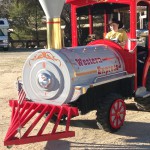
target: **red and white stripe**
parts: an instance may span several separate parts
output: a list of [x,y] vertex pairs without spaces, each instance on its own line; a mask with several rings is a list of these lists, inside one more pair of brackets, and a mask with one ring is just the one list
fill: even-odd
[[21,104],[22,104],[23,101],[26,97],[26,95],[22,87],[21,89],[18,93],[18,103]]

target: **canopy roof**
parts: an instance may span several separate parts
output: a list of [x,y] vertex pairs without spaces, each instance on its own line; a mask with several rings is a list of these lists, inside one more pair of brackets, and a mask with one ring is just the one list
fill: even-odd
[[150,0],[66,0],[66,3],[72,4],[77,6],[78,7],[84,6],[91,5],[98,3],[116,3],[127,4],[131,4],[132,2],[136,2],[137,3],[141,1],[141,2],[145,2],[150,3]]

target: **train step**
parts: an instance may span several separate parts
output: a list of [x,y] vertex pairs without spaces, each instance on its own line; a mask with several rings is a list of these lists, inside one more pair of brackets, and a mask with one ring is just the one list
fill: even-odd
[[150,111],[150,91],[147,91],[145,87],[141,87],[139,88],[138,88],[136,92],[135,99],[136,104],[135,104],[138,109],[139,110],[146,111]]
[[138,88],[135,94],[135,97],[138,98],[144,98],[142,99],[149,97],[150,97],[150,91],[147,91],[145,87],[142,87]]
[[[4,145],[7,146],[25,144],[44,141],[53,140],[57,140],[62,138],[66,138],[75,136],[75,132],[73,131],[69,131],[70,121],[72,117],[78,116],[78,108],[74,107],[70,107],[69,105],[65,105],[59,106],[47,104],[41,104],[33,102],[28,102],[30,101],[25,100],[20,104],[19,105],[18,100],[10,100],[9,103],[12,108],[12,114],[9,128],[7,132],[6,136],[4,140]],[[60,127],[59,126],[60,121],[65,114],[66,118],[66,124]],[[57,116],[56,122],[54,123],[50,123],[50,121],[54,115]],[[45,119],[45,114],[48,114]]]

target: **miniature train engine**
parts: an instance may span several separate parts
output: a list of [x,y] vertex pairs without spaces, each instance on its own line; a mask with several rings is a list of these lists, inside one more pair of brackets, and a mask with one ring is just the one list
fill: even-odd
[[[105,9],[104,11],[104,31],[103,35],[105,35],[107,30],[109,9],[114,9],[114,15],[122,9],[128,12],[126,8],[130,9],[130,20],[135,20],[135,13],[137,3],[129,0],[125,0],[123,5],[121,1],[115,1],[111,0],[101,1],[89,0],[85,2],[84,0],[66,0],[66,3],[71,4],[72,34],[72,47],[62,47],[61,24],[60,16],[65,0],[39,0],[47,18],[47,49],[41,49],[34,52],[27,58],[23,68],[21,87],[21,102],[9,101],[12,108],[12,117],[10,126],[4,142],[5,145],[22,144],[47,140],[54,140],[69,137],[76,135],[73,131],[69,131],[70,119],[80,114],[85,114],[93,110],[96,110],[96,119],[98,127],[102,128],[106,131],[110,132],[114,132],[120,129],[124,122],[126,113],[126,106],[124,100],[133,97],[141,104],[145,97],[149,98],[149,92],[146,86],[150,82],[147,82],[147,76],[150,64],[149,56],[145,62],[144,61],[145,67],[142,68],[144,73],[139,78],[137,68],[139,69],[137,62],[137,55],[136,46],[137,48],[136,28],[134,23],[129,24],[131,29],[129,35],[130,39],[125,47],[121,47],[119,44],[109,40],[103,39],[99,39],[91,42],[86,45],[78,46],[77,43],[77,12],[80,13],[80,8],[87,7],[82,10],[88,10],[89,14],[89,32],[92,32],[92,25],[91,8],[96,9],[96,8]],[[38,115],[31,125],[24,133],[22,137],[18,138],[16,135],[30,120],[30,119],[35,117],[35,114],[39,114]],[[37,134],[33,136],[30,133],[44,115],[46,118]],[[53,129],[51,133],[45,134],[43,133],[46,127],[53,118],[54,115],[56,117]],[[64,132],[57,133],[57,128],[62,118],[66,121],[66,127]],[[148,2],[147,7],[149,8],[150,2]],[[146,5],[142,3],[138,3],[144,6]]]

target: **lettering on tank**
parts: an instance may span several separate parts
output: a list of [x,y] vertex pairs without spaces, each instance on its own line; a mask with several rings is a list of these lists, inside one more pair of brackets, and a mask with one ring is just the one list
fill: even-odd
[[[121,67],[122,67],[120,62],[120,58],[116,57],[105,57],[103,58],[97,57],[93,58],[76,58],[75,61],[77,64],[77,65],[81,67],[86,66],[92,65],[96,64],[96,67],[95,65],[97,72],[97,74],[102,75],[106,75],[110,73],[118,71]],[[102,64],[105,62],[107,61],[110,62],[106,64]],[[101,65],[98,65],[99,64]]]
[[98,57],[96,58],[89,58],[83,59],[81,58],[75,59],[75,62],[80,66],[85,66],[90,65],[97,64],[101,63],[105,61],[109,61],[117,58],[115,57],[109,57],[111,58],[107,57],[103,58]]

